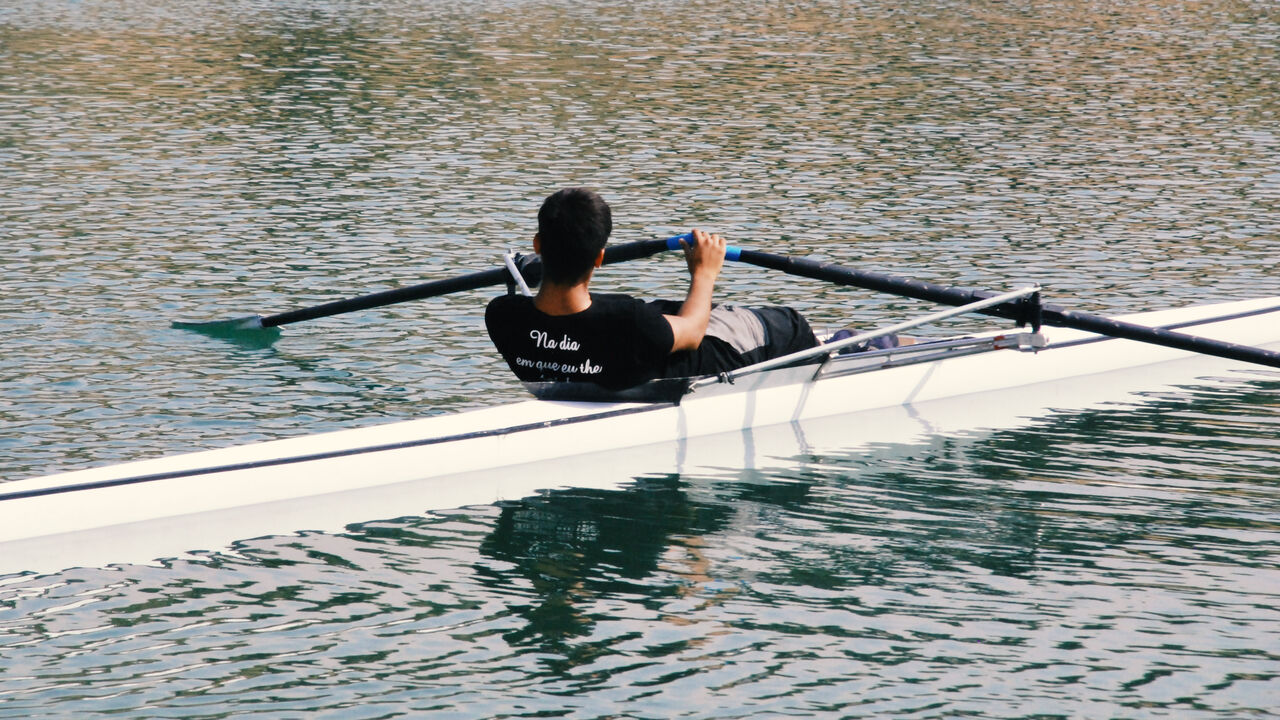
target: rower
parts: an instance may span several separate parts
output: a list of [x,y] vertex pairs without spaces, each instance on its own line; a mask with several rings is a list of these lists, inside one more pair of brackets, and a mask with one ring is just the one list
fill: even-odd
[[794,309],[776,306],[748,308],[712,303],[713,287],[725,260],[726,242],[721,236],[694,229],[691,243],[681,240],[690,276],[690,287],[683,302],[664,300],[644,301],[627,295],[590,292],[589,286],[594,270],[602,265],[612,225],[610,206],[595,192],[585,188],[565,188],[547,197],[541,206],[532,247],[542,260],[542,281],[535,296],[509,294],[492,299],[484,315],[490,337],[516,376],[527,382],[589,382],[610,389],[624,389],[657,378],[714,375],[816,346],[818,341],[806,320]]

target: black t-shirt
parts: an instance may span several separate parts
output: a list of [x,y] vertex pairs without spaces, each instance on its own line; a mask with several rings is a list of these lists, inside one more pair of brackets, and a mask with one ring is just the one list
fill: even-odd
[[591,293],[591,307],[579,313],[561,316],[548,315],[538,310],[529,296],[509,295],[496,297],[488,305],[485,316],[488,332],[494,344],[518,378],[525,381],[567,381],[590,382],[612,389],[629,387],[662,375],[674,342],[673,332],[660,307],[626,295]]

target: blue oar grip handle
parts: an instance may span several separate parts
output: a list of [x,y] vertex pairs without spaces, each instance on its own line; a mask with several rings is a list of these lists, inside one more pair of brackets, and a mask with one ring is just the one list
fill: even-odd
[[[682,249],[681,240],[688,244],[693,244],[693,239],[692,232],[672,237],[666,240],[668,250],[678,250]],[[734,246],[726,246],[726,260],[735,261],[739,260],[741,252],[741,248]]]

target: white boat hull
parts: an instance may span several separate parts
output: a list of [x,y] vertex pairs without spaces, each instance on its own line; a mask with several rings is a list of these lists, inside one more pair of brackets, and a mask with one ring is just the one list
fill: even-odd
[[[619,483],[649,472],[685,472],[691,467],[737,467],[804,452],[813,432],[834,433],[843,443],[910,441],[923,433],[1006,426],[1047,407],[1076,408],[1123,397],[1125,393],[1194,380],[1201,374],[1246,371],[1254,377],[1276,377],[1273,370],[1120,339],[1060,348],[1051,346],[1093,336],[1072,330],[1047,329],[1051,349],[1035,353],[1005,350],[806,382],[767,386],[761,378],[743,378],[729,391],[697,390],[679,404],[597,403],[531,401],[475,411],[83,470],[0,484],[0,573],[149,560],[197,550],[216,550],[242,538],[307,530],[337,530],[349,523],[521,498],[552,487]],[[1261,347],[1280,347],[1280,312],[1198,326],[1187,331],[1210,338]],[[1129,322],[1159,325],[1280,306],[1280,297],[1126,316]]]

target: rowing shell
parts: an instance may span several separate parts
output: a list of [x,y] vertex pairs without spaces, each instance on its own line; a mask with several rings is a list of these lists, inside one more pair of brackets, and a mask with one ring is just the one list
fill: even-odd
[[[885,351],[837,356],[824,363],[772,369],[728,383],[702,383],[679,398],[653,402],[536,400],[454,414],[220,449],[0,483],[0,573],[151,560],[197,550],[217,550],[243,538],[307,530],[338,530],[350,523],[522,498],[549,488],[622,482],[649,472],[680,472],[690,467],[733,467],[805,451],[805,428],[817,427],[845,438],[845,448],[859,441],[892,442],[923,433],[1008,426],[1043,408],[1078,408],[1141,391],[1236,369],[1274,378],[1274,372],[1175,349],[1055,328],[1048,337],[1015,331],[996,332]],[[1129,315],[1121,319],[1150,326],[1187,327],[1208,338],[1261,347],[1280,347],[1280,296]]]

